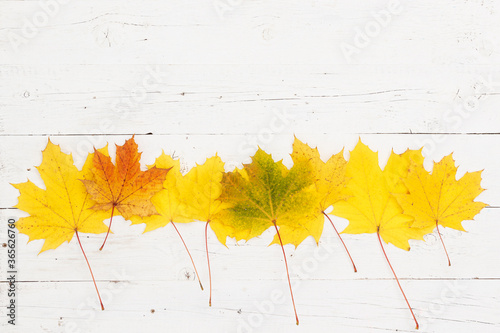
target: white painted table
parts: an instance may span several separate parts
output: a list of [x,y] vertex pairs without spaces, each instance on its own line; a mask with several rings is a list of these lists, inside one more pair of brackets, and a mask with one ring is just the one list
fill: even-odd
[[[477,199],[491,204],[473,221],[464,222],[467,233],[442,229],[453,266],[449,267],[436,234],[427,236],[427,242],[413,242],[409,253],[387,245],[387,250],[424,332],[500,332],[500,111],[500,5],[493,0],[461,1],[274,1],[212,0],[203,2],[131,0],[86,1],[48,0],[35,1],[1,0],[0,7],[0,232],[4,243],[7,218],[26,216],[12,207],[17,203],[18,192],[8,184],[31,180],[41,185],[36,169],[48,136],[66,152],[73,152],[79,167],[86,153],[106,142],[121,144],[134,133],[143,155],[142,164],[151,164],[162,149],[181,158],[185,170],[217,152],[227,163],[227,169],[248,162],[258,145],[289,165],[293,134],[313,146],[318,146],[325,159],[345,146],[347,156],[359,137],[380,155],[382,166],[393,147],[396,152],[425,145],[426,167],[453,151],[460,173],[484,169],[482,185],[487,190]],[[414,331],[413,321],[387,265],[374,235],[344,235],[359,270],[355,274],[332,228],[327,224],[318,248],[310,238],[296,249],[286,246],[301,324],[296,328],[279,246],[266,247],[274,235],[271,230],[243,245],[229,241],[226,249],[210,233],[209,242],[213,276],[213,307],[208,307],[208,293],[200,291],[184,248],[171,226],[142,235],[143,228],[117,218],[106,249],[98,252],[103,234],[82,237],[107,309],[100,312],[90,277],[76,240],[38,256],[42,241],[28,243],[25,235],[18,236],[18,312],[15,327],[7,324],[6,248],[0,248],[0,332],[341,332]],[[202,222],[178,226],[193,254],[203,281],[208,287]],[[348,223],[341,218],[333,219],[341,229]],[[284,294],[279,302],[271,303],[274,294]]]

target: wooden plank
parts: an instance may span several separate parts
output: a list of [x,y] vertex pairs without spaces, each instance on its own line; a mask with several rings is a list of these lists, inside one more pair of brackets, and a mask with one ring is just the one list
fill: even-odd
[[[296,326],[286,284],[281,281],[263,284],[253,280],[246,281],[245,286],[228,285],[216,289],[213,307],[208,307],[206,293],[201,292],[196,283],[155,281],[146,284],[133,281],[102,284],[107,308],[102,312],[92,297],[93,289],[89,282],[59,283],[20,283],[20,304],[31,304],[19,307],[19,331],[82,332],[155,331],[162,327],[178,332],[206,330],[208,323],[217,323],[218,330],[224,332],[284,332],[292,330],[299,332],[323,331],[325,327],[334,327],[339,330],[352,332],[389,331],[414,332],[414,323],[394,281],[304,281],[296,289],[296,298],[301,324]],[[412,305],[421,324],[419,332],[466,331],[497,332],[500,326],[498,291],[498,281],[469,280],[465,281],[413,281],[403,281]]]
[[382,65],[298,65],[190,65],[61,65],[39,66],[0,66],[0,104],[5,111],[0,118],[0,135],[47,134],[109,134],[142,133],[165,134],[226,134],[259,133],[263,127],[269,132],[312,133],[498,133],[499,114],[496,106],[500,99],[500,66],[430,66],[418,65],[404,66]]
[[[59,0],[54,0],[52,10],[43,9],[37,1],[2,1],[0,59],[3,64],[30,63],[113,64],[118,62],[126,64],[161,63],[190,64],[243,64],[256,63],[279,64],[345,64],[349,62],[371,64],[441,64],[498,63],[500,56],[495,50],[500,23],[499,14],[493,1],[457,3],[451,0],[442,1],[437,4],[433,1],[408,2],[376,0],[366,4],[343,1],[276,1],[271,4],[263,1],[218,1],[201,2],[196,5],[180,1],[159,2],[150,0],[141,2],[110,0],[105,3],[95,0],[72,4]],[[345,46],[355,48],[353,56],[346,57]]]

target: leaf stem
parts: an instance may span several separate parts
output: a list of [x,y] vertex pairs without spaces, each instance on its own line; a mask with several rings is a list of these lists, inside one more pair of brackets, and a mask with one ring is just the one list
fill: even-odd
[[212,284],[211,275],[210,262],[208,248],[208,226],[210,221],[208,221],[206,222],[205,231],[205,238],[206,252],[208,268],[209,278],[209,306],[213,305],[212,304],[211,302],[212,298]]
[[197,277],[201,288],[202,291],[203,289],[203,287],[201,282],[200,277],[196,268],[196,266],[188,248],[176,226],[172,220],[170,221],[180,238],[190,258],[192,263]]
[[115,204],[113,204],[111,214],[110,222],[109,224],[107,233],[104,241],[102,245],[99,250],[102,251],[103,248],[105,244],[107,239],[110,232],[111,225],[113,217],[115,206]]
[[100,302],[101,308],[101,310],[104,310],[104,306],[102,302],[101,297],[98,290],[96,283],[91,267],[84,250],[79,237],[78,231],[75,229],[76,236],[81,249],[86,261],[90,272],[92,277],[95,288],[97,292],[98,297]]
[[290,292],[293,305],[296,319],[296,325],[299,325],[299,321],[297,313],[293,295],[291,283],[289,273],[288,267],[285,250],[284,249],[282,240],[278,229],[275,220],[271,221],[273,222],[275,228],[279,239],[283,254],[285,264]]
[[438,221],[436,221],[436,225],[437,231],[438,234],[444,249],[446,255],[448,260],[448,265],[451,266],[451,262],[446,248],[440,232],[439,229],[439,225]]
[[394,276],[401,291],[409,309],[411,313],[416,324],[416,328],[417,330],[419,329],[419,325],[411,307],[405,294],[401,286],[398,278],[387,256],[382,242],[381,239],[379,231],[377,229],[377,236],[381,247],[385,257]]
[[345,250],[349,257],[353,266],[354,272],[357,272],[357,269],[351,256],[340,234],[334,224],[330,217],[323,211],[322,212],[327,218],[330,222],[332,226],[337,234],[341,242],[345,249]]

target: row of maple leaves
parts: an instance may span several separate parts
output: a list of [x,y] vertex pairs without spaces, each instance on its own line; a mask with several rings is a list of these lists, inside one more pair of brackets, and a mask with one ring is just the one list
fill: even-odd
[[[240,240],[248,240],[261,234],[271,226],[277,231],[273,242],[281,245],[288,274],[288,266],[283,244],[298,245],[310,235],[318,242],[322,233],[325,216],[337,231],[326,210],[333,205],[331,214],[348,219],[349,223],[343,232],[351,234],[376,233],[381,247],[418,328],[418,323],[394,271],[385,253],[382,240],[409,251],[409,239],[423,240],[423,236],[431,232],[440,225],[463,231],[462,221],[471,219],[487,205],[473,200],[484,190],[480,187],[481,171],[467,173],[456,181],[456,166],[450,154],[434,165],[432,173],[425,170],[421,150],[408,150],[401,154],[391,153],[384,170],[380,168],[377,154],[359,141],[346,162],[342,151],[323,162],[317,149],[294,139],[292,155],[293,165],[290,169],[260,149],[253,155],[251,163],[231,172],[224,172],[224,162],[217,156],[208,158],[204,164],[195,166],[185,175],[181,174],[179,161],[164,153],[145,171],[140,169],[140,153],[133,137],[122,146],[116,146],[116,161],[113,165],[106,147],[89,154],[81,171],[75,168],[71,154],[64,154],[60,148],[49,141],[44,151],[41,165],[37,168],[45,185],[45,191],[30,181],[12,185],[20,191],[19,203],[15,206],[31,215],[20,219],[16,224],[19,231],[29,236],[29,240],[45,239],[41,252],[56,248],[76,235],[92,276],[100,300],[99,292],[90,266],[79,238],[79,232],[97,234],[107,232],[101,251],[108,237],[114,215],[120,215],[136,224],[146,224],[145,232],[151,231],[171,223],[180,234],[174,223],[206,221],[205,234],[208,261],[207,231],[209,225],[222,244],[230,237]],[[289,276],[288,280],[297,324],[299,323]],[[340,238],[356,272],[356,267],[339,233]],[[102,222],[110,217],[109,227]],[[211,279],[209,266],[211,306]]]

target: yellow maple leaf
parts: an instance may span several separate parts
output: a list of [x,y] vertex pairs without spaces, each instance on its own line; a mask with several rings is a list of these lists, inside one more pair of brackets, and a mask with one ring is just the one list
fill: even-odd
[[[346,170],[346,175],[349,179],[348,187],[352,194],[346,201],[340,201],[334,204],[333,214],[348,219],[350,223],[343,232],[352,234],[369,233],[376,233],[381,248],[401,291],[418,329],[419,325],[395,272],[386,254],[382,240],[405,250],[410,250],[408,239],[423,239],[423,235],[429,232],[428,228],[412,228],[413,217],[403,214],[403,210],[391,192],[401,190],[401,185],[399,178],[407,173],[409,163],[414,160],[421,161],[419,151],[409,151],[398,156],[392,156],[383,172],[380,168],[377,153],[373,152],[365,145],[360,140],[351,154]],[[396,155],[393,151],[391,155]]]
[[218,199],[222,191],[222,187],[221,182],[224,171],[224,163],[218,155],[206,159],[205,163],[194,167],[184,176],[183,185],[179,188],[180,194],[186,204],[184,212],[188,219],[209,222],[211,222],[213,216],[223,209],[225,205]]
[[[75,167],[72,156],[61,152],[60,147],[49,140],[46,148],[42,153],[43,157],[42,164],[37,168],[45,185],[45,191],[30,181],[12,185],[20,191],[19,202],[15,207],[30,214],[29,217],[20,218],[16,225],[19,232],[29,236],[29,241],[44,239],[44,243],[40,252],[56,248],[64,242],[69,242],[75,234],[86,260],[93,279],[100,301],[100,297],[93,274],[79,238],[79,232],[100,234],[105,232],[109,229],[103,222],[109,215],[109,211],[97,211],[90,208],[96,204],[90,197],[80,179],[92,179],[91,167],[94,154],[89,154],[81,171]],[[107,148],[99,150],[103,154],[107,154]],[[104,307],[101,300],[101,307],[104,311]]]
[[325,212],[326,209],[338,201],[347,199],[350,195],[347,186],[347,179],[345,175],[347,162],[343,156],[343,150],[332,156],[325,163],[321,158],[317,148],[312,148],[308,145],[295,138],[293,145],[293,151],[291,155],[294,164],[301,163],[310,163],[315,180],[314,183],[319,202],[317,208],[329,221],[337,234],[352,264],[354,271],[357,272],[357,269],[351,256],[342,238],[332,220]]
[[410,172],[404,181],[409,193],[395,195],[406,213],[415,218],[414,226],[423,227],[440,225],[458,230],[465,231],[462,225],[463,220],[472,220],[487,204],[473,200],[485,190],[481,188],[481,171],[473,172],[468,172],[460,179],[456,181],[456,168],[452,156],[448,155],[439,162],[435,163],[431,174],[420,165],[413,163],[410,168]]
[[[465,231],[462,225],[463,220],[472,220],[487,204],[473,200],[485,190],[481,188],[481,171],[467,173],[457,181],[456,174],[457,169],[451,154],[435,164],[431,174],[424,169],[423,165],[413,162],[410,166],[409,172],[404,181],[407,191],[395,195],[405,214],[412,216],[416,220],[412,223],[414,227],[435,229],[440,225],[458,230]],[[444,247],[444,243],[438,230],[439,235]],[[447,252],[449,266],[451,264]]]
[[169,171],[163,184],[163,189],[156,193],[150,200],[155,207],[158,214],[144,217],[136,216],[131,217],[132,224],[140,224],[145,223],[146,225],[144,232],[148,232],[166,226],[169,222],[173,226],[180,238],[190,258],[200,285],[201,289],[203,289],[196,266],[188,248],[175,224],[176,222],[183,223],[192,222],[192,218],[187,217],[187,207],[185,202],[191,198],[182,198],[180,189],[186,189],[185,180],[180,171],[180,163],[178,159],[175,160],[170,156],[162,152],[153,165],[148,165],[148,170],[154,167],[162,169],[168,169]]
[[422,148],[418,150],[413,150],[407,149],[403,154],[397,154],[392,151],[390,155],[386,165],[384,169],[384,174],[388,187],[390,193],[394,195],[396,193],[406,193],[406,187],[403,180],[407,177],[409,170],[411,164],[419,165],[423,166],[424,158],[422,154]]
[[308,145],[295,138],[293,145],[293,150],[291,157],[294,163],[309,161],[313,170],[315,178],[314,184],[319,197],[319,208],[322,212],[339,200],[346,200],[350,195],[346,185],[347,181],[345,175],[345,171],[347,163],[343,156],[343,150],[332,156],[325,163],[321,160],[319,152],[317,148],[312,148]]
[[195,166],[183,177],[182,186],[178,186],[179,194],[182,202],[185,203],[182,214],[190,221],[195,220],[206,222],[205,229],[205,243],[207,260],[209,275],[209,304],[211,307],[212,295],[212,285],[209,254],[208,249],[208,226],[214,227],[212,219],[217,214],[224,209],[227,205],[220,201],[219,197],[222,191],[221,181],[224,171],[224,163],[218,155],[207,159],[204,164]]
[[64,242],[69,242],[73,237],[76,231],[97,234],[107,232],[107,227],[103,222],[110,213],[105,211],[97,211],[90,209],[95,203],[87,193],[84,184],[79,180],[91,174],[93,153],[89,155],[81,172],[74,166],[72,156],[62,153],[59,146],[53,144],[50,139],[43,153],[43,159],[41,164],[37,169],[47,189],[43,190],[30,181],[12,185],[20,191],[19,202],[15,207],[29,213],[29,217],[20,218],[16,225],[20,232],[29,236],[29,241],[40,239],[45,240],[40,253],[50,249],[55,249]]
[[[404,173],[404,164],[395,162],[404,156],[393,157],[393,162],[384,171],[380,170],[377,154],[369,149],[360,140],[351,154],[346,171],[346,177],[350,178],[348,188],[353,195],[345,201],[340,201],[334,204],[333,214],[348,219],[350,223],[343,232],[352,234],[369,233],[379,233],[383,240],[405,250],[410,250],[408,239],[423,239],[423,235],[428,233],[428,229],[412,228],[413,217],[403,214],[403,210],[391,192],[399,187],[393,175]],[[403,157],[410,158],[412,154],[408,153]]]
[[179,160],[175,160],[170,156],[162,152],[153,165],[147,165],[148,169],[155,167],[161,169],[170,169],[163,184],[163,189],[156,193],[151,200],[158,214],[143,217],[135,215],[130,218],[133,224],[138,224],[145,223],[146,225],[144,232],[148,232],[164,226],[171,222],[177,222],[182,223],[191,222],[192,220],[186,216],[186,206],[180,194],[180,190],[185,188],[183,176],[180,171],[180,164]]

